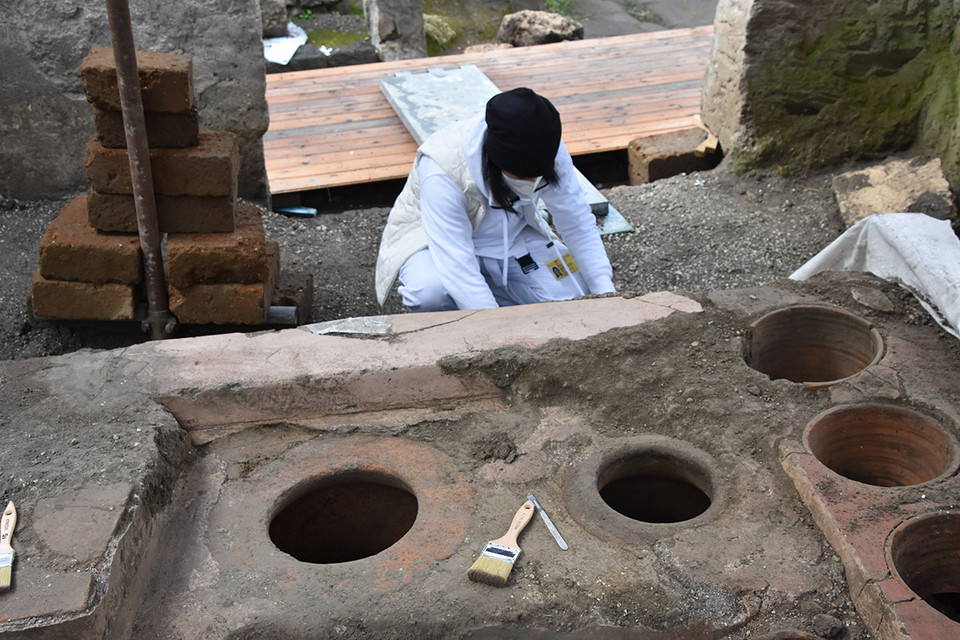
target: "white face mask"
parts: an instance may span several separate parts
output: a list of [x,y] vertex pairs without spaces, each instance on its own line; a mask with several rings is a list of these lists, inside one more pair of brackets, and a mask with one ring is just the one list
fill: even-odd
[[535,193],[543,177],[538,177],[534,180],[517,178],[513,178],[505,174],[502,174],[503,179],[509,188],[519,197],[521,201],[533,201]]

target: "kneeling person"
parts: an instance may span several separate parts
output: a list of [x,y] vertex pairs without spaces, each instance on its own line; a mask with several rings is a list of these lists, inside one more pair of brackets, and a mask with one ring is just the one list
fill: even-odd
[[[381,306],[397,278],[403,304],[412,311],[428,311],[487,308],[573,298],[584,295],[613,292],[612,269],[597,228],[596,219],[586,201],[569,154],[562,142],[559,113],[548,100],[523,87],[490,98],[483,117],[455,123],[431,135],[420,148],[406,183],[391,211],[381,241],[376,270],[377,295]],[[545,204],[562,239],[557,238],[537,207],[538,199]]]

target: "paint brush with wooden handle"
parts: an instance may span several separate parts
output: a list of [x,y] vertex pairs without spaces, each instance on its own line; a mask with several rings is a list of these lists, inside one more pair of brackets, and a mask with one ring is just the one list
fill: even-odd
[[520,533],[532,518],[534,511],[534,506],[532,502],[527,500],[516,513],[505,535],[486,544],[478,558],[468,571],[467,575],[471,580],[501,587],[505,585],[516,560],[521,552],[518,543],[518,537]]
[[11,541],[13,533],[16,527],[17,513],[13,501],[11,500],[4,511],[0,524],[0,590],[5,590],[10,588],[12,583],[12,569],[15,552],[11,545]]

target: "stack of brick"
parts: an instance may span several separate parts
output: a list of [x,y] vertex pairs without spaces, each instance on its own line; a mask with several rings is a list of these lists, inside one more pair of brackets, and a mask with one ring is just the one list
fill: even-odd
[[231,233],[170,234],[167,243],[167,267],[171,310],[183,324],[263,324],[270,306],[279,271],[279,248],[277,243],[266,242],[259,208],[251,205],[243,205],[237,210],[235,231]]
[[142,279],[142,259],[138,234],[101,234],[89,223],[87,194],[76,197],[63,209],[46,231],[41,243],[39,266],[33,278],[31,289],[32,308],[35,315],[43,317],[82,320],[129,320],[135,317],[140,294],[140,283]]
[[[200,131],[192,81],[192,65],[188,58],[171,54],[136,52],[159,228],[167,237],[167,272],[171,311],[182,324],[264,324],[280,273],[278,245],[266,241],[259,208],[237,203],[237,181],[240,161],[237,137],[230,132]],[[40,264],[32,286],[33,312],[40,317],[100,320],[134,319],[142,274],[135,204],[112,49],[96,47],[84,60],[79,71],[87,98],[93,105],[96,135],[87,148],[85,166],[91,189],[68,205],[48,229],[41,244]]]

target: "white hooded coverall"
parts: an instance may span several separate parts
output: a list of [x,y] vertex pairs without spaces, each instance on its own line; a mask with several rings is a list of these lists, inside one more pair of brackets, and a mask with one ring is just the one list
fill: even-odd
[[[400,293],[410,310],[476,309],[548,300],[568,299],[590,293],[614,292],[611,267],[591,211],[576,176],[571,157],[561,142],[554,163],[558,183],[541,187],[536,193],[550,212],[554,224],[564,242],[559,242],[532,201],[515,202],[516,213],[497,208],[483,179],[483,144],[487,125],[482,117],[449,125],[428,138],[419,149],[414,166],[388,218],[381,241],[376,270],[377,297],[382,305],[399,274],[401,280]],[[570,269],[570,259],[566,254],[571,253],[576,268]]]

